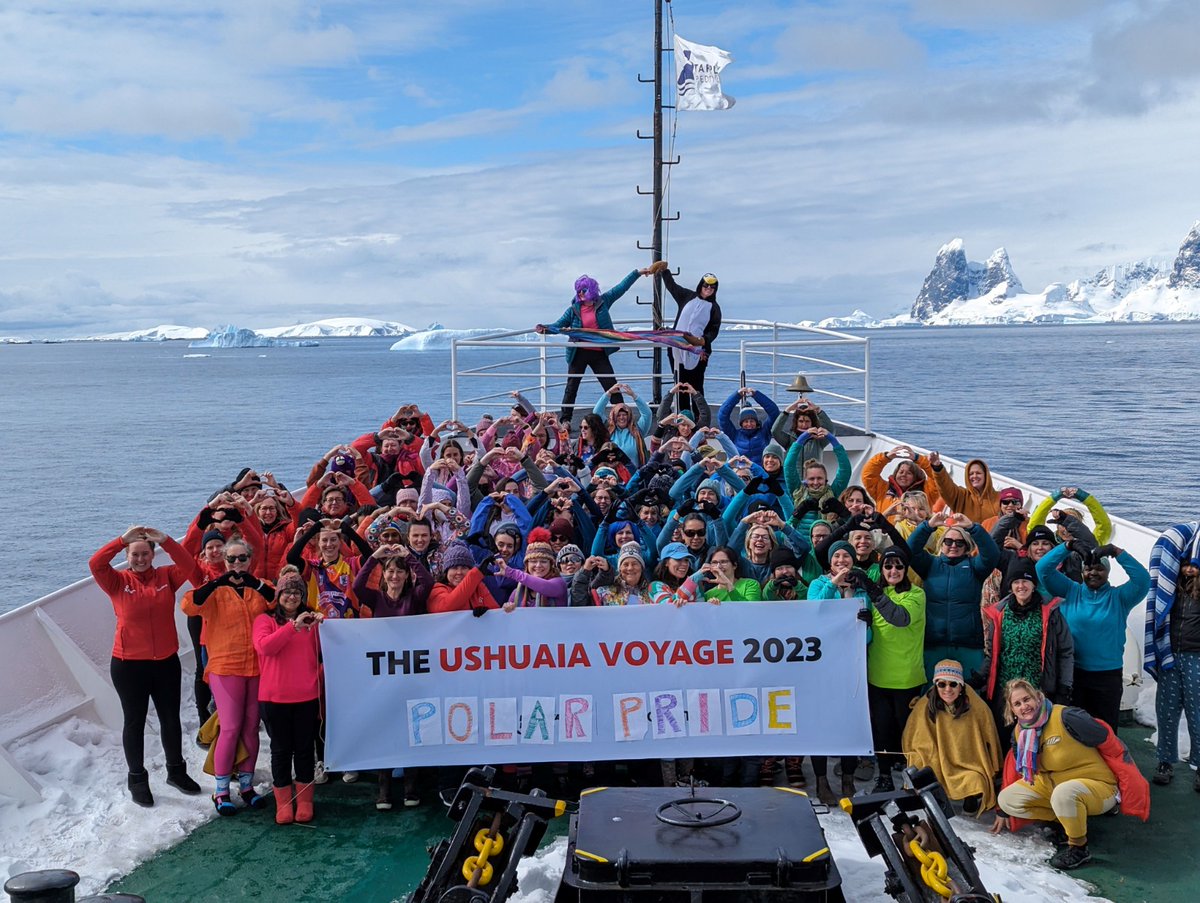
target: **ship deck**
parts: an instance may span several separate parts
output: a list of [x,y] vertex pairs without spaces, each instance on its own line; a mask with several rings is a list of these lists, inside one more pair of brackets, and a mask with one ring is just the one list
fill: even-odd
[[[156,856],[109,888],[110,892],[138,893],[149,901],[186,900],[190,903],[267,899],[312,903],[354,899],[357,903],[387,903],[401,899],[417,885],[429,862],[426,849],[450,832],[452,825],[439,805],[428,803],[417,809],[377,813],[374,808],[375,782],[365,777],[355,785],[334,781],[317,789],[316,820],[308,826],[275,826],[271,809],[207,823],[178,845]],[[1152,817],[1147,825],[1126,817],[1093,819],[1090,836],[1094,861],[1072,875],[1095,886],[1097,894],[1116,903],[1165,903],[1192,898],[1200,878],[1200,862],[1185,853],[1182,836],[1195,822],[1200,796],[1192,789],[1191,773],[1181,764],[1171,787],[1152,787]],[[1129,724],[1120,730],[1143,774],[1153,773],[1156,760],[1148,728]],[[546,843],[566,831],[567,819],[552,821]],[[879,885],[861,890],[876,896],[882,889],[882,866]],[[847,900],[855,900],[855,887],[845,887]],[[825,818],[845,818],[838,812]]]

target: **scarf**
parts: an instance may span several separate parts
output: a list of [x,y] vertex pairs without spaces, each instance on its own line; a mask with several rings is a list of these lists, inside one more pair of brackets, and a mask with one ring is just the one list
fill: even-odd
[[1165,531],[1153,547],[1148,568],[1151,580],[1147,603],[1144,656],[1144,669],[1157,680],[1159,671],[1171,670],[1175,664],[1169,636],[1169,616],[1175,600],[1177,581],[1180,566],[1196,553],[1196,544],[1200,542],[1200,522],[1192,522],[1174,526]]
[[[712,310],[711,302],[697,297],[687,302],[681,312],[675,327],[680,332],[697,336],[702,336],[710,321]],[[700,356],[696,351],[677,350],[677,359],[682,366],[688,369],[694,369],[699,362]]]
[[1049,699],[1044,699],[1040,712],[1033,722],[1027,724],[1018,721],[1019,728],[1014,756],[1017,771],[1025,782],[1032,784],[1038,769],[1037,756],[1040,744],[1041,733],[1050,716],[1053,706]]
[[684,336],[682,331],[665,329],[651,330],[633,330],[625,331],[601,328],[588,328],[585,323],[585,328],[564,328],[553,331],[567,336],[571,341],[595,344],[615,344],[634,341],[644,341],[665,346],[680,351],[687,351],[693,348]]

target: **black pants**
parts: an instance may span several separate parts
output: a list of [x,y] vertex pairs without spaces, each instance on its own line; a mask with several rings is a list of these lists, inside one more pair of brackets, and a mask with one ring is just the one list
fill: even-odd
[[921,686],[904,689],[883,688],[868,684],[868,697],[871,728],[880,776],[887,776],[893,767],[903,767],[906,761],[902,751],[902,736],[910,711],[910,702],[919,695]]
[[110,675],[122,707],[124,719],[122,742],[128,769],[132,775],[144,772],[144,736],[149,703],[153,701],[160,726],[160,734],[167,765],[172,766],[183,764],[182,745],[182,732],[180,722],[181,682],[181,666],[178,656],[174,654],[163,660],[124,660],[113,657],[110,664]]
[[204,651],[200,641],[203,619],[199,616],[188,616],[187,621],[189,635],[192,641],[195,659],[194,696],[199,723],[201,728],[209,718],[212,695],[208,685],[204,678],[205,660]]
[[694,368],[687,368],[680,365],[672,356],[673,367],[678,374],[679,381],[690,385],[700,394],[704,394],[704,378],[708,363],[707,358],[700,360]]
[[[615,374],[607,353],[597,349],[575,349],[573,357],[568,366],[568,377],[564,392],[560,413],[560,420],[565,423],[570,422],[574,412],[574,404],[583,375],[589,367],[597,378],[602,388],[606,391],[616,384]],[[622,398],[619,393],[611,397],[611,404],[622,403]],[[588,405],[589,412],[592,406]]]
[[[843,780],[848,777],[853,778],[856,769],[858,765],[858,756],[840,756]],[[811,759],[815,778],[828,777],[828,756],[814,756]]]
[[260,709],[270,740],[270,751],[272,779],[274,787],[284,787],[293,784],[293,767],[295,779],[301,783],[311,783],[314,777],[315,763],[315,745],[318,731],[319,715],[319,701],[315,699],[299,703],[279,703],[260,701]]
[[1076,667],[1074,674],[1072,704],[1082,708],[1094,717],[1105,721],[1117,734],[1123,685],[1121,669],[1098,671],[1090,671]]

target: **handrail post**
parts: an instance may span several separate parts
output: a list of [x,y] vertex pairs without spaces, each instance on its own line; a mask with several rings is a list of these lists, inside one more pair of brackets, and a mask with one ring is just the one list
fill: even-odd
[[458,367],[457,363],[458,345],[458,339],[452,339],[450,352],[451,374],[450,373],[451,385],[451,417],[455,420],[459,419],[458,410]]
[[870,341],[868,337],[864,343],[864,391],[863,395],[864,399],[864,429],[867,433],[871,433],[871,409],[870,386]]
[[540,338],[539,361],[540,383],[540,406],[543,411],[547,406],[547,355],[546,342],[544,337]]
[[778,354],[779,330],[779,326],[777,321],[772,321],[773,331],[772,360],[772,371],[771,398],[778,397],[777,364]]

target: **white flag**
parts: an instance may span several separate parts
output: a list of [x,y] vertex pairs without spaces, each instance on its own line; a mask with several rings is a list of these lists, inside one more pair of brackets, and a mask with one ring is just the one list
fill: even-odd
[[692,43],[676,35],[674,53],[677,77],[677,110],[722,110],[732,108],[736,99],[723,93],[720,81],[720,74],[724,67],[733,62],[733,58],[728,52],[717,47]]

